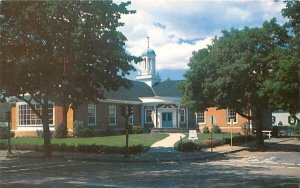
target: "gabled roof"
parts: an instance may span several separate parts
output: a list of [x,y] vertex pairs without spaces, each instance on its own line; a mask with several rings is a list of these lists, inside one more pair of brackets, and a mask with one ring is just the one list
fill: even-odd
[[107,99],[117,100],[130,101],[136,101],[140,102],[139,97],[153,97],[154,95],[153,91],[152,90],[146,83],[138,81],[131,81],[132,83],[132,87],[127,89],[123,87],[121,87],[116,91],[109,91],[104,93],[104,97]]
[[182,80],[165,80],[167,81],[160,82],[154,85],[152,88],[155,94],[155,96],[168,97],[182,97],[181,93],[180,92],[177,88],[177,84],[178,84],[184,81]]

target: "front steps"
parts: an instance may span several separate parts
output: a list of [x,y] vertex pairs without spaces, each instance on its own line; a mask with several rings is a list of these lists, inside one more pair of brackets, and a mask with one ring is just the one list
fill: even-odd
[[159,132],[166,133],[188,133],[190,129],[191,130],[195,130],[191,128],[152,128],[151,131],[151,133],[161,133]]

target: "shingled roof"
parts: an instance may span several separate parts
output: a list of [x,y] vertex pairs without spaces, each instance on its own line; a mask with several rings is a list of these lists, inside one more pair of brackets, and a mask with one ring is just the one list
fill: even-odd
[[181,80],[165,80],[167,81],[160,82],[154,85],[152,88],[156,96],[167,97],[180,97],[182,96],[178,89],[177,88],[177,84],[178,84],[184,81]]
[[120,88],[116,91],[110,91],[105,93],[104,96],[107,99],[119,100],[130,101],[136,101],[140,102],[139,97],[153,97],[154,95],[153,91],[152,90],[146,83],[138,81],[131,81],[132,83],[132,87],[128,89],[127,89],[123,87]]

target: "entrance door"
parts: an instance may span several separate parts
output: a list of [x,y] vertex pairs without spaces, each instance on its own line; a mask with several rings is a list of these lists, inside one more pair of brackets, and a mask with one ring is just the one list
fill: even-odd
[[165,128],[173,127],[172,118],[172,112],[163,112],[162,115],[162,127]]

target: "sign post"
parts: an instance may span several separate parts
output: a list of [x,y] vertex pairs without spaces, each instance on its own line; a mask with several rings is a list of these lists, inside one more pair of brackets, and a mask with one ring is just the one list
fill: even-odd
[[233,119],[230,119],[231,133],[231,148],[233,144]]
[[212,146],[213,133],[212,134],[213,130],[213,128],[214,118],[212,114],[211,119],[211,131],[210,129],[211,135],[211,152],[213,152],[213,148],[212,150],[213,144]]

